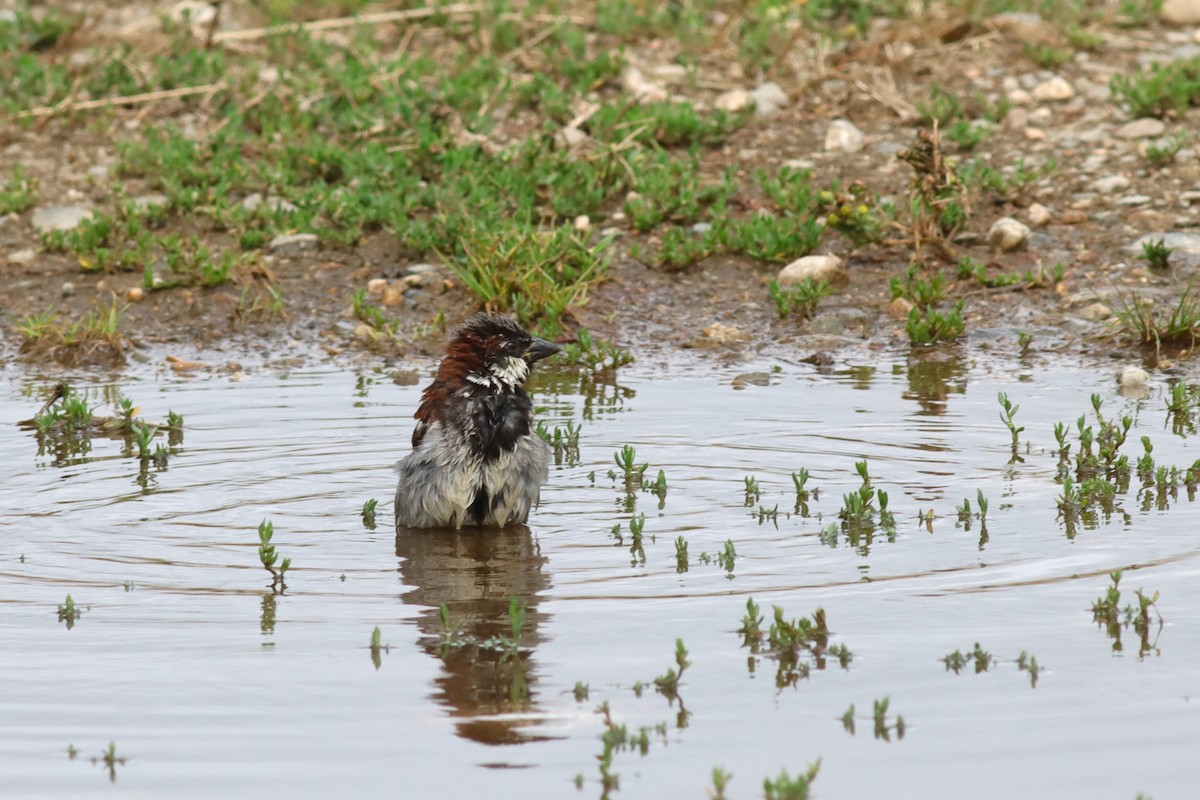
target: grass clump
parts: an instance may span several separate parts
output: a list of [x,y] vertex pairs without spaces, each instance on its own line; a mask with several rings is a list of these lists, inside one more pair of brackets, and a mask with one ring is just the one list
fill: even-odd
[[1110,87],[1115,97],[1129,112],[1133,117],[1164,117],[1181,115],[1191,106],[1200,104],[1200,59],[1170,61],[1164,64],[1152,64],[1149,68],[1133,74],[1120,73],[1111,78]]
[[1154,345],[1157,351],[1164,345],[1176,345],[1190,347],[1197,341],[1200,324],[1200,301],[1194,293],[1194,285],[1190,282],[1174,305],[1167,309],[1158,308],[1138,292],[1133,292],[1127,297],[1118,293],[1115,300],[1108,304],[1115,316],[1122,332],[1141,345]]
[[123,363],[124,351],[128,341],[119,328],[125,309],[114,299],[108,307],[96,306],[76,320],[64,320],[52,309],[23,316],[14,323],[22,340],[21,347],[22,356],[27,359],[49,359],[69,364],[83,362]]

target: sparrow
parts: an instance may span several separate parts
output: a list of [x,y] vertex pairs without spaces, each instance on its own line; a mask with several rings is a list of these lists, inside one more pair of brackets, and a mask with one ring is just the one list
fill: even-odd
[[395,499],[396,528],[461,528],[465,526],[506,526],[524,523],[539,498],[541,487],[548,477],[551,448],[534,432],[532,403],[524,385],[535,363],[562,350],[558,346],[529,334],[515,320],[499,314],[480,312],[467,319],[452,335],[433,382],[423,391],[412,436],[412,451],[395,465],[399,476]]

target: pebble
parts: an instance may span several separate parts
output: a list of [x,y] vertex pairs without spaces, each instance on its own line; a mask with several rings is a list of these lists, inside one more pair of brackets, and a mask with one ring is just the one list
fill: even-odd
[[1035,86],[1031,92],[1033,99],[1042,102],[1058,102],[1068,100],[1074,97],[1075,91],[1071,84],[1060,76],[1056,76]]
[[704,235],[710,232],[712,229],[711,223],[705,222],[697,222],[692,225],[690,230],[693,234],[700,235]]
[[712,343],[725,345],[747,341],[751,337],[747,332],[739,328],[721,323],[715,323],[706,327],[701,331],[702,337]]
[[897,297],[891,301],[887,307],[887,314],[892,318],[898,320],[907,320],[910,311],[915,307],[913,302],[906,298],[902,297]]
[[253,211],[265,204],[268,210],[273,211],[279,211],[292,212],[297,210],[297,206],[284,198],[276,197],[271,197],[264,200],[261,193],[255,192],[245,197],[241,202],[242,207],[249,211]]
[[31,225],[39,232],[47,232],[59,230],[73,230],[86,219],[90,218],[92,212],[90,208],[79,206],[48,206],[34,210],[31,219]]
[[1112,313],[1111,309],[1107,304],[1100,302],[1094,302],[1083,307],[1077,312],[1079,317],[1089,321],[1099,321],[1111,317]]
[[732,389],[744,389],[750,386],[756,386],[765,387],[770,385],[770,374],[765,372],[750,372],[740,374],[734,377],[731,382]]
[[639,69],[630,65],[622,74],[621,78],[622,86],[627,93],[631,95],[636,102],[646,104],[662,102],[668,99],[669,95],[666,89],[660,85],[646,79]]
[[169,207],[169,200],[165,195],[158,193],[151,193],[133,198],[129,201],[132,206],[140,210],[147,210],[154,207],[165,208]]
[[1160,16],[1163,21],[1172,25],[1193,25],[1200,24],[1200,0],[1164,0],[1160,9]]
[[1129,188],[1131,182],[1129,178],[1121,175],[1109,175],[1096,180],[1090,185],[1092,190],[1105,195],[1111,195]]
[[790,98],[776,82],[766,82],[755,89],[749,94],[755,105],[755,116],[761,118],[774,116],[783,108],[790,104]]
[[377,278],[369,281],[367,285],[367,290],[370,295],[381,295],[388,286],[388,281],[383,278]]
[[293,234],[277,236],[270,241],[269,251],[274,254],[286,258],[295,257],[305,252],[317,250],[318,244],[318,237],[314,234]]
[[1019,106],[1027,106],[1032,104],[1033,98],[1030,93],[1020,88],[1016,88],[1007,92],[1007,98],[1012,105]]
[[850,273],[843,268],[841,259],[833,255],[809,255],[796,260],[787,265],[778,273],[777,280],[781,286],[793,286],[807,279],[818,280],[825,280],[831,288],[842,288],[850,283]]
[[393,307],[401,305],[404,301],[404,294],[399,290],[389,286],[384,289],[381,300],[382,304],[387,307]]
[[1032,203],[1026,210],[1026,217],[1030,225],[1034,227],[1042,227],[1048,224],[1051,219],[1051,215],[1048,209],[1043,205],[1039,203]]
[[862,131],[850,121],[843,119],[835,119],[830,124],[826,132],[823,148],[827,151],[834,151],[848,153],[857,153],[863,150],[865,142],[865,137]]
[[991,227],[987,235],[987,242],[994,249],[1003,253],[1011,252],[1024,247],[1030,234],[1030,228],[1019,221],[1010,217],[1004,217],[996,221]]
[[26,248],[10,252],[7,256],[7,260],[10,264],[22,266],[30,264],[36,259],[37,251],[31,248]]
[[1151,138],[1161,136],[1166,130],[1165,123],[1158,119],[1152,118],[1139,118],[1117,128],[1113,134],[1119,139],[1132,139]]
[[648,71],[653,78],[666,85],[678,85],[683,83],[688,77],[688,72],[687,68],[679,64],[661,64],[648,68]]
[[145,296],[145,290],[141,287],[131,287],[124,292],[124,297],[126,301],[134,303],[141,302]]
[[745,109],[750,103],[750,93],[741,89],[734,89],[725,92],[718,96],[714,102],[714,106],[718,109],[733,113]]
[[1181,205],[1188,206],[1200,202],[1200,191],[1185,191],[1180,193],[1178,200]]
[[1132,365],[1126,365],[1119,370],[1117,374],[1117,381],[1120,386],[1127,387],[1138,387],[1147,385],[1150,379],[1149,373],[1144,369],[1140,367]]
[[579,215],[574,218],[573,225],[574,231],[582,233],[587,232],[591,227],[591,223],[590,218],[586,215]]
[[555,144],[562,149],[570,150],[583,144],[588,138],[587,134],[575,127],[567,126],[558,130],[555,134]]
[[63,283],[60,289],[60,293],[63,298],[67,298],[73,296],[75,293],[76,288],[73,282],[68,281]]
[[1137,206],[1146,205],[1152,202],[1153,198],[1148,195],[1133,194],[1124,196],[1114,201],[1117,206]]

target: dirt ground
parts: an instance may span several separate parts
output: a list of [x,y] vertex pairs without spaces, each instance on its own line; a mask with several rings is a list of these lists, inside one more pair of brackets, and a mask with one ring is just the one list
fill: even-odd
[[[924,275],[940,269],[949,277],[947,300],[963,299],[967,340],[1016,351],[1018,330],[1034,334],[1034,349],[1137,357],[1147,350],[1112,334],[1112,316],[1095,307],[1095,300],[1135,289],[1165,308],[1179,300],[1200,258],[1179,248],[1166,275],[1153,274],[1136,257],[1135,241],[1146,234],[1185,233],[1200,221],[1200,162],[1195,149],[1200,112],[1169,116],[1157,136],[1130,136],[1121,128],[1132,120],[1108,87],[1113,75],[1132,73],[1151,61],[1197,55],[1200,41],[1190,29],[1165,27],[1153,18],[1127,28],[1119,18],[1090,26],[1101,42],[1092,50],[1070,48],[1057,27],[1020,14],[981,19],[939,6],[919,20],[875,20],[867,36],[835,44],[815,35],[800,34],[768,74],[748,75],[717,53],[698,64],[698,77],[667,90],[709,107],[724,93],[774,80],[789,99],[774,115],[757,117],[704,155],[706,172],[737,162],[743,176],[789,163],[812,169],[816,185],[864,180],[877,195],[904,200],[913,174],[896,153],[914,142],[932,86],[954,94],[967,106],[1008,106],[1008,112],[975,153],[946,151],[961,162],[973,155],[1010,175],[1014,164],[1054,164],[1045,175],[1009,192],[972,192],[970,220],[952,246],[955,258],[969,256],[995,275],[1064,266],[1063,279],[1053,285],[988,287],[975,278],[956,278],[953,259],[927,254],[920,261]],[[142,294],[140,272],[85,273],[72,255],[44,252],[31,222],[37,207],[0,219],[0,275],[6,290],[6,358],[22,358],[18,320],[51,308],[68,319],[115,300],[124,310],[120,331],[132,342],[196,359],[211,351],[289,352],[317,348],[349,358],[380,349],[366,341],[350,307],[351,294],[376,279],[397,280],[413,265],[404,248],[386,231],[371,233],[355,246],[322,245],[296,254],[265,252],[253,269],[216,288],[184,287]],[[656,244],[656,233],[637,233],[616,210],[587,224],[619,234],[608,276],[567,319],[638,353],[687,347],[727,356],[765,354],[794,359],[851,345],[908,346],[902,316],[890,304],[889,280],[903,274],[913,257],[912,248],[893,243],[853,248],[841,238],[827,235],[819,250],[843,257],[850,280],[808,320],[778,317],[766,289],[782,265],[717,254],[679,272],[657,268],[643,258]],[[2,126],[0,148],[5,168],[20,163],[39,186],[38,207],[63,203],[105,208],[118,191],[138,195],[138,183],[96,177],[90,168],[112,162],[115,143],[128,129],[187,114],[201,117],[204,109],[187,100],[168,100],[93,114],[79,112]],[[440,347],[439,314],[451,325],[479,307],[479,302],[445,270],[386,311],[403,329],[430,333],[389,344],[388,356],[423,358]],[[93,35],[71,39],[51,55],[68,60],[114,38],[136,11],[114,5],[93,14]],[[674,42],[650,38],[627,46],[624,57],[652,79],[676,57]],[[1032,228],[1026,245],[1001,253],[985,241],[991,225],[1000,217],[1014,217]],[[849,119],[866,137],[862,150],[826,149],[825,135],[833,119]],[[1189,136],[1170,163],[1155,166],[1143,155],[1148,144],[1176,134]],[[1064,47],[1072,57],[1049,70],[1030,62],[1030,46]],[[247,301],[269,283],[283,300],[281,313],[263,313]],[[1162,356],[1176,360],[1188,350],[1177,346]],[[1042,89],[1057,77],[1069,90]],[[231,13],[221,25],[249,25]],[[187,218],[172,218],[168,225],[187,230]]]

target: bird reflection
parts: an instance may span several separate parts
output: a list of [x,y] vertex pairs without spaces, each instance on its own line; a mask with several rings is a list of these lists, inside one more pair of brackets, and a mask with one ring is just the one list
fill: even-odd
[[[544,569],[545,561],[528,526],[504,529],[438,530],[398,530],[396,542],[402,580],[410,589],[403,597],[404,602],[423,607],[417,622],[422,649],[443,662],[432,697],[456,719],[459,736],[486,744],[510,744],[544,739],[528,730],[537,723],[535,698],[536,666],[533,658],[547,617],[537,610],[537,595],[551,585]],[[509,610],[513,597],[526,608],[518,641],[513,645],[513,624]],[[440,605],[446,605],[449,619],[443,619]]]

